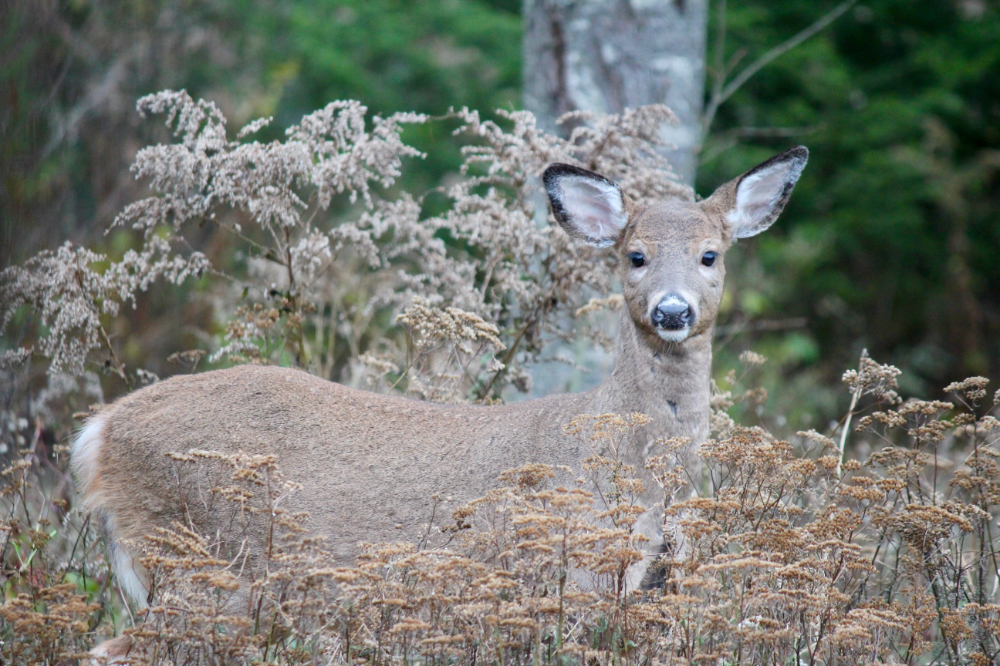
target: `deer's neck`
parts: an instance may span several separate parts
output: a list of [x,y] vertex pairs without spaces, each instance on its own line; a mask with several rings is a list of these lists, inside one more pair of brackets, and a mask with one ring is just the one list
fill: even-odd
[[651,336],[637,328],[627,309],[623,309],[619,331],[616,363],[612,375],[595,390],[593,406],[595,411],[624,414],[638,411],[654,418],[647,431],[654,437],[690,437],[695,445],[703,442],[708,436],[711,363],[712,359],[712,329],[680,344],[672,344]]

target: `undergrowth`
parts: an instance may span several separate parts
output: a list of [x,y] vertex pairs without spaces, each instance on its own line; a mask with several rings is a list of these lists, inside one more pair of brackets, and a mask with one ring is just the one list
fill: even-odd
[[[681,545],[654,561],[655,585],[642,591],[626,588],[626,572],[643,557],[632,525],[644,509],[635,502],[642,485],[620,458],[647,420],[643,415],[579,417],[564,428],[593,449],[582,471],[529,464],[504,473],[493,492],[460,508],[431,528],[452,533],[445,548],[409,543],[367,544],[354,567],[335,567],[321,540],[310,534],[308,516],[288,514],[281,503],[300,486],[283,478],[276,457],[191,451],[172,454],[180,464],[218,466],[223,483],[213,490],[239,520],[267,520],[270,535],[262,557],[225,556],[225,545],[180,523],[138,544],[153,587],[148,610],[127,609],[90,523],[74,502],[63,453],[29,442],[3,472],[3,604],[0,608],[0,633],[4,663],[64,663],[117,632],[129,646],[129,663],[171,664],[480,663],[507,664],[771,664],[906,663],[992,664],[1000,654],[1000,580],[993,524],[1000,502],[996,417],[982,377],[948,386],[952,402],[901,400],[894,393],[896,370],[863,358],[861,368],[844,375],[850,391],[858,394],[851,437],[870,437],[882,442],[866,461],[844,456],[840,441],[810,430],[783,442],[759,427],[741,427],[726,416],[734,391],[716,391],[712,438],[699,448],[703,472],[692,476],[675,459],[687,440],[660,441],[647,463],[663,489],[668,525]],[[756,392],[744,390],[735,400],[753,400]]]

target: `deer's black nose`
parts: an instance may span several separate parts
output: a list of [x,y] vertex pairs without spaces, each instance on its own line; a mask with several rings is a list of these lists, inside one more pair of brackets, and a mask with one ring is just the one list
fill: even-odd
[[652,322],[655,326],[669,330],[679,330],[691,325],[694,318],[690,305],[682,298],[676,295],[669,295],[658,304],[651,314]]

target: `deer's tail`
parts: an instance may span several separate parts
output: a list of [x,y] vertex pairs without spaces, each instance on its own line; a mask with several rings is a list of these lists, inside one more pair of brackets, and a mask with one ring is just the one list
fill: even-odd
[[71,467],[79,485],[84,505],[100,522],[107,537],[109,554],[117,580],[128,597],[141,608],[147,605],[148,587],[142,567],[134,560],[132,551],[121,543],[117,534],[115,513],[108,503],[102,477],[102,467],[108,464],[105,454],[108,414],[104,412],[91,417],[77,434],[71,446]]

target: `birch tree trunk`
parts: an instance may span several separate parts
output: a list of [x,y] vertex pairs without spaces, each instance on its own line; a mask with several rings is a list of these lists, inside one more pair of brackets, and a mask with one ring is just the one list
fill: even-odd
[[684,182],[692,186],[697,164],[695,153],[700,142],[700,118],[703,101],[708,0],[524,0],[524,106],[538,117],[542,128],[555,132],[557,118],[568,111],[579,110],[614,113],[652,103],[666,103],[681,119],[678,127],[663,127],[664,138],[678,147],[665,153]]

